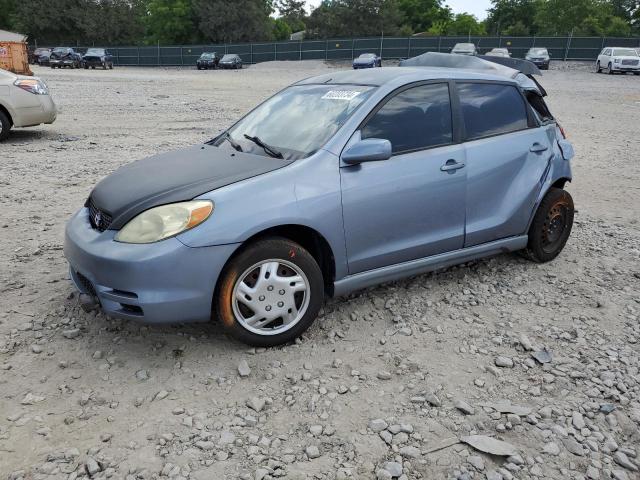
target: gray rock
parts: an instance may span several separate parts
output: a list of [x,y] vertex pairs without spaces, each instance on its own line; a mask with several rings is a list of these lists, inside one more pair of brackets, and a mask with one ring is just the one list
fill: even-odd
[[306,447],[305,452],[307,456],[311,459],[314,459],[320,457],[320,452],[318,447],[314,445],[309,445],[311,446]]
[[459,438],[461,442],[469,445],[475,449],[490,454],[501,456],[510,456],[517,455],[517,451],[514,446],[506,442],[490,437],[483,435],[473,435]]
[[383,380],[390,380],[391,378],[391,373],[390,373],[386,371],[379,371],[376,376],[377,376],[378,379]]
[[259,397],[251,397],[251,398],[247,400],[246,405],[250,408],[257,412],[261,412],[265,406],[266,403],[265,400]]
[[560,449],[556,442],[550,442],[546,444],[545,445],[543,449],[544,452],[551,455],[556,456],[560,454]]
[[368,428],[372,430],[373,432],[378,433],[384,430],[388,427],[388,425],[386,421],[382,419],[373,419],[368,423]]
[[483,459],[479,456],[475,455],[469,455],[467,458],[467,462],[471,464],[476,470],[480,471],[484,470],[485,466]]
[[543,364],[550,363],[552,360],[552,356],[550,352],[546,349],[545,349],[534,352],[530,354],[535,360],[541,364]]
[[392,477],[399,477],[402,475],[403,469],[402,465],[400,463],[396,462],[386,462],[384,465],[384,470],[385,470],[390,473]]
[[41,346],[37,344],[33,344],[32,346],[31,344],[31,351],[36,354],[38,354],[42,353],[43,350]]
[[399,452],[401,456],[409,458],[418,458],[421,454],[421,452],[419,448],[412,446],[405,446],[401,448]]
[[80,330],[77,328],[73,329],[65,330],[62,333],[63,336],[68,339],[72,339],[77,338],[80,334]]
[[639,470],[637,466],[632,462],[624,452],[617,450],[613,456],[614,461],[619,465],[628,470],[634,471],[634,472]]
[[215,445],[214,442],[208,441],[196,441],[195,446],[204,451],[210,451],[215,449]]
[[576,441],[573,437],[563,438],[562,441],[566,449],[571,453],[578,456],[584,456],[584,450],[583,446]]
[[511,358],[504,356],[500,356],[496,357],[494,362],[497,367],[506,368],[513,368],[514,364],[513,360]]
[[475,411],[475,409],[469,404],[464,401],[460,400],[459,400],[454,403],[456,408],[464,414],[467,415],[474,415]]
[[149,374],[147,370],[138,370],[135,374],[136,379],[139,381],[145,381],[149,379]]
[[376,480],[392,480],[392,475],[388,471],[383,469],[380,469],[376,471]]
[[99,464],[94,458],[90,457],[88,457],[85,463],[85,469],[89,476],[91,477],[100,472],[101,468]]
[[581,413],[577,412],[573,412],[572,417],[572,423],[575,428],[579,430],[583,428],[585,428],[586,424],[583,417]]
[[237,370],[240,377],[248,377],[251,373],[251,369],[248,364],[247,361],[243,359],[239,363],[237,367]]
[[441,406],[441,402],[439,398],[434,394],[436,393],[427,393],[425,396],[426,401],[432,406],[435,407],[439,407]]

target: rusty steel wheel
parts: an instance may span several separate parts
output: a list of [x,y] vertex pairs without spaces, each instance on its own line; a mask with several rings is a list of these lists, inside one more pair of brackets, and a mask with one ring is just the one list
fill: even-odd
[[571,233],[574,215],[574,205],[571,195],[563,189],[551,187],[545,196],[539,206],[529,231],[529,242],[525,252],[527,257],[537,262],[546,262],[555,258],[563,249]]

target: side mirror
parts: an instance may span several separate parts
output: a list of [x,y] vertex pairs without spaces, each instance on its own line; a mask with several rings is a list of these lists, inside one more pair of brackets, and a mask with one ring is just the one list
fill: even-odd
[[342,161],[347,164],[353,165],[365,162],[378,161],[382,161],[391,158],[392,154],[392,146],[390,140],[382,139],[373,138],[360,141],[348,148],[342,155]]

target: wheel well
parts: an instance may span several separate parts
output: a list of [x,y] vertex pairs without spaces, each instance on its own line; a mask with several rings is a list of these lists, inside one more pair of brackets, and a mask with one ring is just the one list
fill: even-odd
[[13,121],[11,115],[7,109],[1,104],[0,105],[0,111],[1,111],[6,115],[9,120],[10,123],[13,127]]
[[325,293],[329,296],[333,296],[333,286],[335,278],[335,258],[331,247],[326,239],[319,233],[315,230],[309,227],[301,225],[290,224],[270,228],[255,234],[243,242],[243,246],[248,245],[260,239],[267,237],[284,237],[299,244],[311,254],[317,262],[321,269],[323,276],[325,289]]
[[552,187],[563,189],[566,183],[571,181],[570,179],[566,178],[561,178],[557,180],[552,184]]

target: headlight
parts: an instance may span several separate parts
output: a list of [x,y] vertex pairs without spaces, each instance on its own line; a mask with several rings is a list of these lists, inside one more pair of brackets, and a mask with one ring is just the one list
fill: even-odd
[[176,235],[195,227],[205,221],[212,214],[214,207],[213,202],[205,200],[193,201],[176,203],[152,208],[140,214],[127,223],[115,236],[115,240],[120,242],[142,244],[156,242]]
[[614,63],[620,63],[620,59],[619,58],[615,58],[614,61]]
[[17,79],[14,83],[14,85],[28,92],[38,95],[46,95],[49,93],[47,87],[45,83],[39,80],[33,79]]

